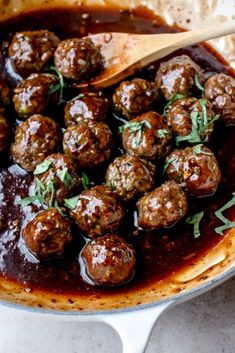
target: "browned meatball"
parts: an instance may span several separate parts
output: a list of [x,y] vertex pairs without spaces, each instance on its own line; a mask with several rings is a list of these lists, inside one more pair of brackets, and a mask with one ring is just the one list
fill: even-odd
[[19,73],[21,76],[26,77],[32,73],[41,72],[47,62],[53,57],[55,49],[59,43],[59,38],[53,33],[47,30],[40,30],[38,31],[31,31],[19,32],[15,34],[11,43],[9,47],[9,56],[13,67],[15,71]]
[[50,118],[39,115],[34,115],[28,119],[24,122],[17,126],[15,134],[15,141],[11,147],[11,151],[13,158],[14,162],[18,164],[23,168],[29,172],[32,172],[38,164],[42,163],[45,158],[52,153],[55,152],[60,141],[60,130],[58,125],[55,121]]
[[3,108],[0,108],[0,154],[6,151],[8,148],[10,144],[10,142],[11,132],[10,127],[5,117],[4,110]]
[[4,82],[0,81],[0,107],[2,106],[6,106],[10,104],[11,102],[11,98],[12,94],[10,89]]
[[191,97],[187,97],[178,100],[173,103],[166,112],[166,117],[169,125],[173,131],[176,136],[176,143],[179,143],[185,141],[188,143],[208,142],[213,131],[214,127],[214,122],[218,117],[212,109],[212,104],[205,99],[198,99]]
[[157,93],[155,88],[153,84],[143,79],[136,78],[130,81],[123,81],[120,85],[115,91],[113,95],[113,102],[114,108],[125,116],[126,118],[131,119],[140,114],[149,110],[152,104],[157,97]]
[[213,76],[208,79],[205,84],[205,96],[212,104],[215,111],[220,114],[221,120],[227,125],[235,125],[235,79],[232,77],[222,73]]
[[100,92],[99,93],[93,92],[86,92],[88,93],[81,94],[66,104],[65,109],[65,125],[68,126],[77,125],[77,123],[86,120],[101,121],[105,120],[107,115],[109,106],[109,102],[107,98]]
[[54,55],[55,65],[58,71],[65,77],[71,79],[78,80],[90,78],[92,75],[103,67],[104,61],[99,47],[94,44],[91,39],[86,37],[81,39],[75,38],[71,39],[67,39],[59,43]]
[[172,134],[170,129],[163,119],[162,116],[157,113],[153,112],[147,112],[129,122],[120,129],[123,130],[122,140],[124,149],[130,154],[143,158],[151,160],[163,159],[169,152],[171,148],[172,142]]
[[189,192],[193,195],[199,197],[212,195],[216,190],[221,178],[221,173],[216,158],[213,153],[210,149],[202,145],[198,145],[193,147],[188,147],[182,150],[175,150],[167,157],[166,162],[166,171],[168,178],[174,180],[177,182],[182,184],[186,189]]
[[13,101],[16,111],[20,118],[25,119],[29,117],[34,114],[40,114],[44,112],[50,104],[58,104],[58,92],[53,93],[53,88],[57,86],[59,82],[57,77],[55,75],[47,74],[32,74],[21,83],[18,86],[15,90],[15,93],[13,97]]
[[120,285],[125,283],[133,278],[135,271],[136,260],[135,251],[132,245],[129,244],[119,236],[110,234],[110,235],[101,237],[97,239],[89,241],[84,248],[81,254],[81,258],[85,266],[85,273],[92,282],[93,284],[106,286],[111,285]]
[[138,223],[141,228],[148,230],[172,227],[176,223],[187,213],[187,198],[186,194],[176,182],[172,181],[167,181],[159,187],[144,196],[139,200],[137,204],[138,210]]
[[79,167],[84,168],[91,168],[99,166],[110,158],[112,143],[113,145],[113,139],[112,134],[108,126],[101,122],[86,121],[81,123],[76,126],[72,126],[68,128],[64,134],[63,143],[64,153],[76,161]]
[[[64,205],[64,199],[71,197],[77,190],[81,182],[81,181],[75,169],[74,162],[66,155],[59,153],[49,155],[34,171],[35,176],[35,180],[38,178],[48,191],[44,198],[45,203],[50,206],[57,201],[60,205]],[[49,187],[53,184],[53,188]]]
[[201,68],[189,57],[185,55],[180,55],[182,56],[177,56],[165,62],[161,63],[156,75],[156,87],[165,98],[166,100],[170,100],[177,94],[182,94],[186,96],[190,95],[190,94],[195,87],[195,75],[197,74],[202,82],[203,78]]
[[140,193],[144,193],[151,190],[154,186],[154,181],[155,167],[152,163],[144,161],[134,156],[125,156],[125,155],[116,158],[109,166],[106,173],[106,183],[119,197],[125,201],[128,201]]
[[85,233],[88,237],[95,238],[104,235],[111,232],[115,232],[121,227],[124,216],[124,210],[121,205],[115,193],[107,186],[100,185],[92,188],[88,190],[83,191],[79,196],[77,204],[75,208],[71,211],[71,215],[75,220],[77,225],[81,231]]
[[72,239],[72,235],[69,220],[61,216],[59,211],[55,208],[50,208],[39,213],[30,221],[27,224],[23,229],[22,234],[23,238],[28,249],[37,257],[41,259],[46,259],[57,256],[60,256],[64,253],[65,247]]

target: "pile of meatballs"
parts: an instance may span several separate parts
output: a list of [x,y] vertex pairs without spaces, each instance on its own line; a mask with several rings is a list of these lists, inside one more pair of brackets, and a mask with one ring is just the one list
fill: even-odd
[[[215,193],[221,178],[220,168],[213,152],[207,146],[216,124],[235,125],[235,79],[223,73],[215,74],[209,77],[189,56],[181,55],[161,63],[156,73],[155,83],[138,78],[123,82],[119,86],[111,88],[112,96],[108,98],[101,92],[85,90],[65,102],[63,98],[63,86],[89,79],[103,68],[105,62],[99,49],[88,37],[61,40],[53,33],[46,30],[20,32],[15,34],[8,48],[8,57],[13,70],[23,78],[12,94],[11,90],[4,82],[0,82],[0,152],[5,154],[9,151],[14,162],[26,171],[34,174],[35,197],[31,202],[41,201],[43,209],[22,228],[22,237],[29,251],[41,261],[61,257],[74,237],[71,226],[74,221],[86,241],[79,258],[85,269],[85,280],[95,285],[120,285],[132,279],[135,273],[136,255],[134,247],[126,242],[122,229],[125,219],[125,210],[129,204],[137,206],[138,227],[145,231],[156,230],[173,226],[186,215],[188,208],[188,196],[197,198],[209,196]],[[95,174],[98,168],[109,163],[102,184],[84,189],[81,176],[88,170]],[[112,131],[112,108],[125,123],[119,129],[122,153],[112,161],[112,151],[118,140]],[[6,107],[12,104],[20,121],[14,132],[14,140],[11,144],[11,127],[6,114]],[[64,113],[64,122],[59,124],[52,112],[62,102]],[[156,102],[161,102],[166,108],[160,114],[154,109]],[[51,65],[55,68],[52,74],[49,69]],[[163,174],[165,181],[159,186]]]

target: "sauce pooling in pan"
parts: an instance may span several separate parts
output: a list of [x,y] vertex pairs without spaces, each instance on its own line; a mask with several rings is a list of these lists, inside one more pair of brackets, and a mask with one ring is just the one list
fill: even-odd
[[[77,90],[74,83],[85,78],[94,71],[102,69],[102,59],[98,51],[91,43],[68,39],[80,38],[93,33],[115,31],[138,33],[173,32],[177,29],[166,26],[161,20],[142,10],[131,13],[95,10],[88,13],[78,9],[32,13],[1,24],[0,81],[0,131],[6,137],[0,141],[1,157],[0,168],[0,275],[8,279],[22,283],[26,288],[47,290],[51,292],[89,295],[138,288],[162,279],[215,246],[226,234],[226,224],[219,219],[217,211],[232,199],[234,190],[235,156],[234,97],[234,73],[222,59],[207,46],[197,45],[185,48],[139,72],[127,81],[101,92],[82,92]],[[86,60],[85,68],[69,60],[68,52],[75,48]],[[226,108],[215,96],[224,87],[228,87]],[[21,54],[22,45],[40,47],[40,51],[32,51],[29,58]],[[232,201],[223,214],[226,219],[232,219],[234,209]],[[179,80],[174,82],[174,74],[180,72]]]

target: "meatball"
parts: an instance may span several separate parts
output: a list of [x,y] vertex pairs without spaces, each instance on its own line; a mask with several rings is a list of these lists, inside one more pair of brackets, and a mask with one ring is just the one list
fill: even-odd
[[0,154],[1,154],[7,150],[9,146],[10,143],[11,131],[10,127],[5,117],[4,111],[5,110],[1,108],[0,111]]
[[187,212],[187,195],[177,183],[173,181],[167,181],[159,187],[144,196],[139,200],[137,204],[138,212],[138,223],[141,228],[148,230],[158,229],[163,228],[167,228],[172,226],[182,218]]
[[15,71],[21,75],[22,77],[26,77],[32,73],[34,73],[42,71],[45,65],[53,56],[54,52],[60,41],[58,37],[53,33],[47,30],[41,30],[37,31],[31,31],[19,32],[15,34],[11,43],[9,47],[9,56],[13,67]]
[[81,94],[66,104],[65,109],[65,124],[68,128],[68,126],[77,125],[77,123],[86,119],[96,121],[101,121],[105,120],[107,115],[109,106],[109,102],[107,98],[100,92],[99,93],[93,92],[86,92],[88,93]]
[[136,78],[130,81],[123,81],[120,85],[115,91],[113,95],[113,103],[115,110],[119,112],[127,118],[131,119],[140,114],[149,110],[152,104],[157,97],[157,92],[153,84],[143,79]]
[[54,75],[48,74],[32,74],[21,83],[18,86],[15,90],[15,93],[13,97],[13,101],[16,111],[20,118],[25,119],[29,117],[34,114],[40,114],[45,112],[49,105],[54,105],[58,103],[59,98],[58,91],[54,92],[53,88],[59,84],[58,78]]
[[55,152],[60,141],[60,130],[58,125],[55,121],[50,118],[39,115],[34,115],[28,119],[17,126],[15,134],[15,141],[11,147],[11,151],[13,158],[14,162],[18,164],[28,172],[32,172],[38,164],[42,163],[45,158],[52,153]]
[[120,285],[125,283],[133,278],[135,271],[136,260],[135,251],[132,245],[128,244],[125,240],[116,235],[107,235],[94,240],[89,241],[84,248],[81,254],[81,258],[85,266],[85,272],[89,279],[96,285],[108,286],[109,285]]
[[124,210],[115,193],[107,186],[103,185],[99,185],[92,188],[88,190],[83,191],[79,196],[77,204],[75,208],[71,212],[71,216],[74,218],[77,225],[82,232],[89,237],[94,238],[107,234],[111,232],[116,232],[121,226],[123,221],[124,215]]
[[0,81],[0,107],[3,106],[3,107],[9,105],[11,102],[11,96],[12,94],[10,89],[4,82]]
[[60,256],[64,253],[65,247],[72,239],[72,235],[69,220],[61,216],[59,211],[55,208],[51,208],[40,212],[30,221],[27,224],[22,231],[22,235],[26,245],[30,252],[31,252],[37,257],[41,259],[46,259],[57,256]]
[[214,121],[219,117],[212,109],[212,104],[205,99],[198,99],[191,97],[187,97],[178,100],[173,103],[166,112],[166,117],[169,125],[176,136],[176,143],[186,141],[189,143],[208,142],[213,131],[214,127]]
[[169,152],[171,148],[172,142],[172,134],[170,129],[163,119],[162,116],[157,113],[153,112],[147,112],[138,117],[134,119],[120,128],[123,130],[122,139],[124,148],[129,154],[137,156],[146,159],[152,160],[163,159]]
[[195,75],[197,75],[202,82],[203,78],[201,68],[189,57],[186,55],[180,55],[182,56],[177,56],[165,62],[161,63],[156,75],[156,87],[165,98],[166,100],[170,100],[177,94],[182,94],[188,97],[195,88]]
[[205,91],[204,95],[212,104],[213,108],[216,112],[220,114],[220,117],[224,124],[229,125],[235,125],[235,79],[232,77],[222,73],[213,76],[208,79],[205,84]]
[[199,197],[208,196],[214,193],[216,190],[221,178],[221,173],[216,158],[213,153],[210,149],[202,145],[198,145],[193,147],[188,147],[182,150],[175,150],[167,157],[165,166],[166,173],[169,178],[170,179],[182,184],[188,192],[194,196]]
[[116,158],[109,166],[106,173],[106,183],[119,197],[125,201],[128,201],[140,193],[144,193],[153,189],[154,185],[154,181],[155,167],[152,163],[144,161],[134,156],[125,156],[125,155]]
[[104,60],[99,47],[94,44],[90,38],[86,37],[81,39],[75,38],[71,39],[67,39],[61,42],[58,46],[55,52],[54,58],[56,69],[65,77],[69,79],[80,80],[89,78],[95,73],[103,68]]
[[[49,155],[34,171],[35,177],[35,182],[38,178],[48,191],[44,198],[44,202],[50,206],[57,201],[60,205],[64,205],[64,199],[71,197],[80,185],[81,181],[77,173],[73,161],[66,155],[59,153]],[[53,183],[53,188],[48,187]]]
[[113,141],[112,133],[107,125],[101,122],[86,121],[81,123],[76,126],[72,126],[67,129],[64,134],[63,142],[63,146],[65,154],[75,160],[79,167],[84,168],[91,168],[99,166],[110,158]]

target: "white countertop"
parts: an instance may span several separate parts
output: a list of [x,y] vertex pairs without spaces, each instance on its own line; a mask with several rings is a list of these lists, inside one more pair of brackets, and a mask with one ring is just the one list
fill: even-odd
[[[156,324],[152,334],[147,348],[146,353],[235,353],[235,277],[212,291],[206,293],[197,298],[173,308],[162,315]],[[60,321],[56,323],[56,328],[53,321],[41,321],[35,316],[30,319],[22,314],[18,315],[4,307],[0,307],[0,353],[121,353],[122,349],[121,342],[115,331],[106,325],[98,323],[86,323],[66,322]],[[65,330],[69,332],[69,336],[65,340],[62,333]]]

